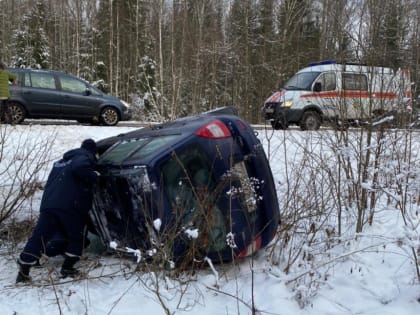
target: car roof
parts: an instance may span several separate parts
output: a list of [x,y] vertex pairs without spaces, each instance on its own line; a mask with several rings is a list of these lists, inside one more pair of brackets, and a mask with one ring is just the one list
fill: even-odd
[[103,139],[97,142],[98,149],[99,153],[102,153],[113,144],[121,140],[128,140],[147,136],[148,137],[162,136],[176,134],[190,134],[206,124],[216,119],[230,119],[241,120],[240,116],[235,116],[236,112],[234,108],[230,113],[229,110],[223,111],[211,111],[191,116],[182,117],[175,120],[155,125],[153,125],[115,136]]
[[346,72],[367,73],[374,73],[393,74],[393,70],[391,68],[383,67],[378,67],[361,65],[351,64],[338,64],[332,63],[334,64],[321,64],[309,66],[302,69],[298,71],[298,73],[311,72],[324,72],[328,71],[341,72]]
[[25,68],[6,68],[6,70],[15,73],[30,73],[28,72],[37,73],[47,73],[51,74],[64,75],[76,78],[80,80],[84,80],[70,73],[65,72],[56,70],[39,69]]

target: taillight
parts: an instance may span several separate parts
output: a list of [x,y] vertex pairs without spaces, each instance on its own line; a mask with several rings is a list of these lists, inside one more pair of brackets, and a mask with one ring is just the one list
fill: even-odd
[[195,134],[200,137],[216,139],[221,138],[226,138],[231,136],[231,134],[229,130],[225,124],[222,121],[218,120],[214,120],[198,130]]
[[251,242],[248,246],[239,253],[238,258],[243,258],[251,255],[260,249],[262,244],[262,240],[261,236],[259,236]]

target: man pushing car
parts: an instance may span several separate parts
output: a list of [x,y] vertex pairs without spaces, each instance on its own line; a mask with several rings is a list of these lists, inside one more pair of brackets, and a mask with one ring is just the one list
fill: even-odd
[[62,277],[75,277],[79,272],[73,267],[80,259],[84,247],[86,228],[88,221],[88,213],[92,206],[93,188],[99,175],[95,169],[97,161],[96,156],[96,143],[91,139],[86,139],[82,143],[80,148],[70,150],[64,154],[62,159],[55,163],[49,175],[41,201],[40,215],[32,234],[17,261],[19,268],[16,283],[32,281],[29,275],[31,267],[38,264],[41,257],[45,252],[46,244],[58,233],[64,236],[67,242],[64,254],[65,258],[60,271]]

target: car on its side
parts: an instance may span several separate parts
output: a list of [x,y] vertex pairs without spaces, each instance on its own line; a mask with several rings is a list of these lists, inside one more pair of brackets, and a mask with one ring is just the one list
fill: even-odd
[[17,75],[17,85],[10,85],[11,96],[9,100],[9,116],[13,124],[18,124],[24,121],[25,118],[41,118],[75,120],[82,122],[100,124],[110,126],[115,125],[121,120],[130,120],[129,104],[113,96],[104,93],[84,80],[70,74],[57,71],[38,70],[18,68],[9,68],[6,70]]
[[278,201],[272,173],[262,145],[251,126],[237,115],[233,107],[225,107],[218,110],[207,112],[144,128],[102,140],[97,143],[99,152],[98,169],[101,174],[95,193],[91,219],[97,233],[110,248],[126,251],[159,252],[179,265],[188,264],[208,258],[215,262],[225,262],[250,255],[271,242],[276,234],[280,218]]

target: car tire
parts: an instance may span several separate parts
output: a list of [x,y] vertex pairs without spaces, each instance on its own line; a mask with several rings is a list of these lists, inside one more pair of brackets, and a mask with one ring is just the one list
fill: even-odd
[[321,124],[321,116],[315,111],[310,110],[312,111],[305,111],[300,122],[300,126],[301,130],[317,130],[320,128]]
[[9,119],[11,124],[18,124],[24,121],[24,120],[26,116],[26,112],[23,106],[20,104],[16,102],[9,102],[8,107],[8,111]]
[[117,110],[114,108],[109,106],[104,108],[103,109],[100,114],[100,121],[103,125],[110,126],[115,126],[119,121],[119,114]]

